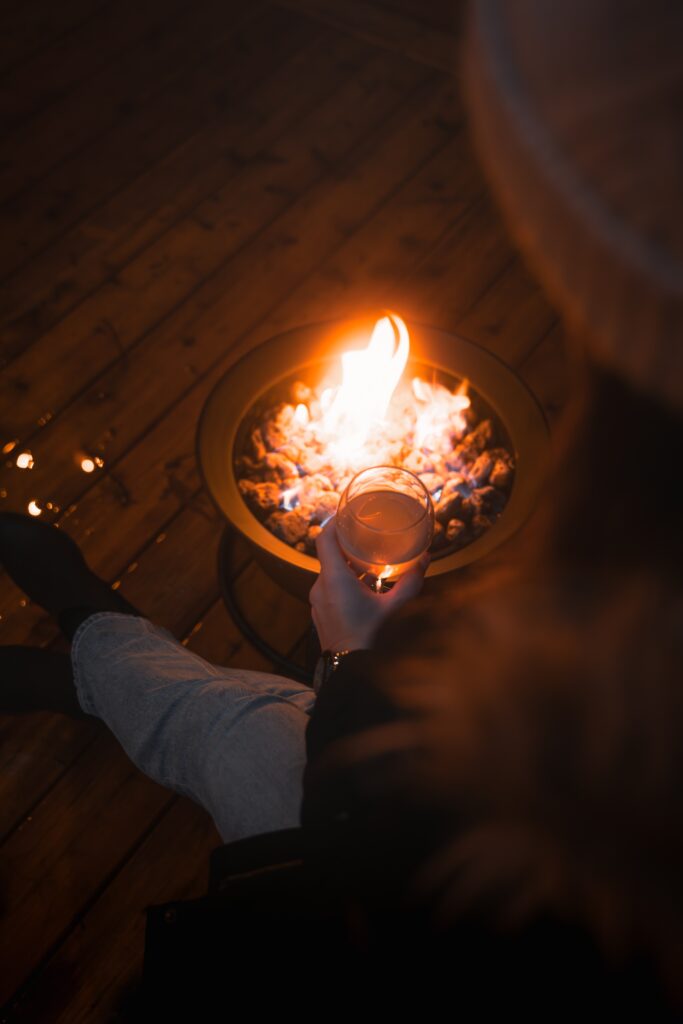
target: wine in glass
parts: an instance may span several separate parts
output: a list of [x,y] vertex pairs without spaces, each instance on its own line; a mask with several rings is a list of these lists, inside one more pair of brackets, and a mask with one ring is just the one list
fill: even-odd
[[409,471],[393,466],[378,466],[362,470],[352,478],[341,497],[336,516],[336,526],[338,541],[349,563],[359,575],[372,575],[375,579],[375,590],[381,590],[385,581],[394,581],[415,566],[432,542],[434,526],[434,509],[429,492],[419,478]]

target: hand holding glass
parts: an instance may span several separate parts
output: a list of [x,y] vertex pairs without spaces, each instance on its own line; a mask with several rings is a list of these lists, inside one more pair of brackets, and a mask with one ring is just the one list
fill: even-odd
[[429,493],[420,479],[409,471],[393,466],[378,466],[363,470],[352,478],[341,497],[336,516],[337,539],[351,567],[359,574],[370,574],[376,578],[375,588],[379,589],[384,581],[394,581],[414,567],[431,544],[434,528],[434,507]]

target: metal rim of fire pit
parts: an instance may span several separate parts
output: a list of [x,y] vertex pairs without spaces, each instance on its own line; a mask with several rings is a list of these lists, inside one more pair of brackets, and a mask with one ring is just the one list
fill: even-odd
[[[320,569],[320,561],[291,547],[271,533],[251,512],[239,491],[234,469],[234,452],[241,453],[255,404],[285,384],[317,372],[317,381],[340,364],[341,353],[357,344],[366,345],[377,317],[377,312],[350,319],[338,319],[298,326],[271,337],[233,363],[215,385],[202,410],[196,434],[197,460],[205,485],[219,511],[249,542],[257,559],[275,580],[305,601]],[[549,444],[549,433],[545,416],[535,396],[513,370],[493,354],[470,340],[442,329],[410,322],[410,358],[408,367],[436,369],[455,379],[468,378],[474,391],[493,409],[509,436],[517,466],[509,501],[497,521],[482,536],[458,551],[442,556],[435,552],[426,574],[425,587],[434,579],[479,560],[515,533],[532,512],[540,487]]]

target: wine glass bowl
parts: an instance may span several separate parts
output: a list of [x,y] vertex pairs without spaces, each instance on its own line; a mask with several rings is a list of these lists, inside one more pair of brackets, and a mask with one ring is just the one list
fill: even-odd
[[384,581],[394,581],[415,566],[429,547],[433,537],[435,514],[430,494],[420,479],[410,471],[392,465],[383,465],[364,469],[353,477],[342,494],[336,514],[336,527],[338,542],[349,564],[360,575],[372,575],[376,580],[377,590]]

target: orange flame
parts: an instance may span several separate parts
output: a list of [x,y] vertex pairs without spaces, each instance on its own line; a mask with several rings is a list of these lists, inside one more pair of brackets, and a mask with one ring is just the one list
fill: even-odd
[[463,380],[454,394],[441,384],[426,382],[417,377],[412,380],[413,394],[420,405],[414,432],[413,442],[414,448],[427,448],[431,451],[446,453],[450,450],[450,433],[454,430],[461,432],[466,425],[461,413],[472,404],[467,394],[468,380]]
[[329,439],[330,454],[339,462],[349,463],[360,454],[373,426],[384,419],[393,394],[405,367],[409,352],[409,337],[407,328],[402,319],[392,312],[377,321],[367,349],[348,351],[342,354],[342,383],[334,395],[333,389],[326,389],[320,397],[323,410],[322,429]]

